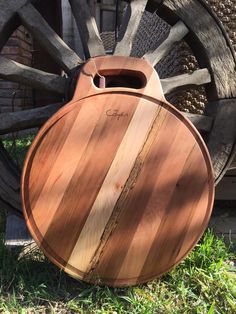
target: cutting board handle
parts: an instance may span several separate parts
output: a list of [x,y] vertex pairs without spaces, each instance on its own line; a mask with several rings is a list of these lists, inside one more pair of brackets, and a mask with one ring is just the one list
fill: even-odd
[[[90,59],[83,67],[80,74],[74,96],[72,101],[77,101],[86,97],[103,93],[112,92],[121,92],[125,90],[126,92],[130,91],[130,92],[155,98],[164,101],[165,99],[158,74],[147,60],[129,57],[115,56],[103,56]],[[107,85],[105,88],[99,87],[98,79],[104,75]]]

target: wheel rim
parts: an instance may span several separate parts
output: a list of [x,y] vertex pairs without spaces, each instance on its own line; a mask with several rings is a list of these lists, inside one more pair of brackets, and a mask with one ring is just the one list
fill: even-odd
[[[122,24],[126,26],[122,29],[121,25],[120,36],[114,52],[115,54],[129,54],[131,51],[126,46],[132,45],[132,40],[138,27],[140,19],[145,8],[151,13],[158,9],[158,15],[171,24],[174,35],[168,39],[165,40],[164,49],[163,44],[160,45],[156,55],[160,55],[160,47],[162,45],[162,51],[165,56],[174,43],[185,37],[188,31],[185,26],[191,31],[185,39],[193,50],[202,69],[191,76],[174,78],[185,87],[189,85],[189,79],[192,85],[208,84],[206,90],[209,102],[206,108],[206,114],[208,117],[198,117],[198,124],[201,119],[204,126],[208,123],[207,131],[211,128],[211,131],[206,138],[215,171],[215,178],[217,183],[223,176],[233,158],[235,152],[235,127],[236,106],[234,98],[236,97],[235,58],[226,35],[223,33],[219,21],[214,14],[207,10],[205,3],[201,0],[182,0],[177,2],[173,0],[129,1],[127,13]],[[5,1],[0,1],[0,8],[4,13],[0,21],[0,46],[1,50],[14,30],[16,29],[22,22],[33,35],[51,55],[58,64],[67,73],[68,77],[72,77],[74,71],[84,61],[63,42],[49,26],[38,12],[33,3],[38,1],[31,1],[30,3],[26,0],[15,1],[15,0],[8,1],[7,5]],[[69,80],[58,75],[47,73],[26,67],[19,67],[19,64],[16,63],[0,56],[0,78],[23,83],[29,83],[34,88],[46,89],[64,95]],[[106,54],[94,20],[90,15],[87,1],[81,0],[71,0],[69,1],[82,38],[82,42],[86,57]],[[0,198],[4,204],[10,198],[16,199],[19,192],[19,175],[9,169],[13,169],[13,163],[9,160],[9,156],[4,155],[4,160],[8,160],[8,167],[11,164],[4,175],[12,175],[14,178],[14,196],[11,188],[8,193],[0,191]],[[204,32],[208,25],[213,25],[212,32],[219,37],[217,43],[214,43],[214,36],[206,40],[206,32]],[[44,121],[58,109],[58,105],[49,107],[49,112],[44,113]],[[7,208],[21,210],[19,199],[17,205],[10,202]],[[153,53],[148,53],[144,57],[153,62],[160,61],[158,58],[153,58]],[[166,84],[166,91],[173,87],[173,79],[162,83]],[[192,12],[200,12],[199,20],[192,20]],[[224,59],[213,54],[213,50],[219,52],[224,51]],[[1,121],[6,121],[7,115],[1,117]],[[32,111],[32,116],[38,112]],[[2,163],[3,168],[7,166]],[[196,116],[191,118],[196,120]],[[211,83],[208,84],[211,77]]]

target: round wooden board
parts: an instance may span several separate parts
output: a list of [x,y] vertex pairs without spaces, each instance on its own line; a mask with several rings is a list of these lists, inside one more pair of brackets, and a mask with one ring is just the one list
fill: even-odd
[[28,226],[35,240],[50,259],[72,276],[90,282],[115,286],[131,285],[144,282],[159,276],[180,262],[193,247],[199,239],[206,227],[211,213],[214,195],[214,183],[211,164],[205,145],[195,129],[179,112],[170,105],[145,96],[141,98],[129,92],[117,93],[113,91],[80,100],[64,107],[42,128],[30,149],[24,167],[22,181],[22,195],[24,211]]

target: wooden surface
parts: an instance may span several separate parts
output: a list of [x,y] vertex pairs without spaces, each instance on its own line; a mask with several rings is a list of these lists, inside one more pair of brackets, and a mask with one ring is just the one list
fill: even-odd
[[235,150],[236,128],[236,103],[235,99],[223,99],[208,104],[207,112],[210,116],[214,117],[214,121],[213,126],[209,135],[207,139],[207,144],[208,148],[211,158],[214,169],[215,177],[217,183],[222,179],[228,168],[225,168],[222,173],[222,168],[226,165],[228,160],[229,166],[233,161],[235,157]]
[[[100,57],[88,62],[82,70],[74,99],[51,118],[40,131],[32,145],[25,162],[22,179],[22,199],[27,224],[35,240],[49,258],[72,276],[90,282],[115,286],[122,286],[145,282],[160,275],[179,263],[199,239],[207,225],[211,212],[214,195],[214,182],[210,160],[204,144],[194,127],[179,112],[166,102],[161,91],[159,78],[152,68],[145,60],[120,57]],[[145,84],[141,89],[121,88],[98,89],[92,83],[97,71],[103,75],[119,74],[119,67],[123,73],[142,73]]]
[[64,94],[65,89],[66,85],[66,79],[58,75],[50,73],[45,72],[19,63],[1,56],[0,57],[0,78],[2,79],[25,84],[25,85],[44,90],[60,94]]
[[178,21],[170,30],[170,31],[166,39],[160,45],[156,50],[148,51],[143,57],[147,60],[154,66],[166,56],[170,53],[173,48],[174,44],[179,42],[187,35],[189,31],[188,29],[182,21]]
[[25,223],[25,220],[13,214],[8,214],[6,221],[6,227],[4,243],[8,248],[12,248],[16,247],[29,245],[29,244],[34,242],[31,236]]
[[27,0],[15,0],[7,1],[1,0],[0,3],[0,13],[1,11],[0,18],[0,50],[2,50],[2,48],[5,44],[13,32],[19,25],[19,21],[14,21],[13,16],[14,16],[16,11],[28,2]]
[[22,204],[21,206],[20,189],[20,169],[16,165],[14,161],[10,158],[8,153],[4,148],[2,143],[0,141],[0,182],[4,183],[0,189],[0,208],[6,210],[14,210],[14,212],[20,215],[21,214],[21,210]]
[[165,95],[169,93],[171,93],[177,90],[185,89],[189,89],[189,88],[203,85],[207,84],[211,82],[211,76],[208,70],[206,68],[204,69],[195,70],[192,74],[183,74],[172,77],[161,79],[161,84]]
[[[178,17],[183,21],[193,36],[187,36],[186,41],[190,46],[198,62],[201,67],[207,67],[211,75],[211,84],[206,84],[206,90],[208,101],[218,103],[228,103],[230,107],[225,110],[226,106],[218,110],[215,123],[208,137],[207,145],[210,151],[216,178],[216,184],[221,180],[232,162],[232,155],[235,154],[235,126],[231,122],[233,118],[235,122],[236,94],[236,82],[235,59],[232,46],[229,39],[222,26],[222,23],[211,10],[206,8],[206,4],[204,0],[164,0],[159,7],[159,0],[154,0],[149,2],[153,11],[158,10],[158,15],[162,17],[172,25],[173,21]],[[222,141],[222,136],[223,132],[220,126],[226,119],[230,121],[228,127],[226,121],[227,132]],[[212,116],[210,112],[207,107],[208,114]]]
[[69,0],[76,23],[78,27],[86,58],[93,57],[100,55],[105,55],[105,50],[99,32],[96,22],[95,17],[91,14],[89,4],[88,6],[88,1],[84,0]]
[[216,192],[215,199],[218,200],[236,200],[236,169],[231,168],[233,169],[231,170],[229,170],[217,186],[216,188]]
[[83,62],[74,51],[72,51],[53,29],[49,25],[41,15],[30,2],[24,6],[17,12],[22,21],[23,25],[29,30],[34,37],[34,39],[38,41],[42,47],[44,47],[65,72],[69,73],[71,70]]
[[[235,88],[236,84],[235,63],[230,47],[230,43],[217,20],[211,13],[206,10],[203,0],[180,0],[176,1],[172,0],[151,0],[147,2],[147,10],[158,11],[170,25],[174,26],[178,21],[178,17],[186,25],[190,32],[185,38],[191,46],[193,53],[197,58],[201,68],[207,67],[213,78],[212,83],[206,86],[208,98],[215,100],[220,98],[227,99],[231,98],[232,102],[236,102],[232,97],[236,96]],[[30,17],[25,16],[23,7],[27,8],[28,0],[0,0],[0,48],[2,48],[12,33],[21,23],[20,15],[22,15],[22,20],[26,19],[31,30],[35,32],[34,27],[39,27],[39,32],[43,33],[42,29],[48,29],[48,25],[43,24],[39,24]],[[12,67],[13,71],[8,72],[8,66],[3,70],[5,78],[11,80],[15,80],[21,84],[27,83],[36,88],[43,89],[49,89],[64,94],[67,86],[66,82],[62,81],[60,77],[54,77],[56,81],[47,73],[31,71],[29,68],[22,68],[17,64],[7,63]],[[15,167],[3,148],[0,148],[1,168],[0,200],[1,208],[5,208],[15,210],[12,204],[17,202],[17,210],[21,209],[18,204],[19,194],[19,171],[14,171]],[[218,121],[214,126],[213,137],[209,136],[212,149],[215,169],[218,175],[217,182],[223,176],[229,165],[233,151],[232,139],[234,127],[228,130],[225,139],[229,139],[228,143],[221,141],[221,136],[222,132],[217,133]],[[133,45],[132,41],[136,36],[133,30],[138,28],[138,24],[142,17],[142,3],[147,1],[132,1],[129,12],[124,17],[121,35],[122,46],[124,50],[130,52]],[[63,49],[57,39],[52,42],[47,40],[51,32],[47,32],[44,39],[47,43],[44,47],[46,50],[59,48],[58,53],[54,51],[50,54],[55,58],[62,57],[62,60],[56,60],[64,64],[66,61],[66,67],[71,68],[72,59],[68,58],[68,49]],[[90,19],[88,10],[84,15],[80,13],[81,21],[77,21],[82,39],[85,44],[88,32],[95,28],[86,22]],[[93,50],[101,42],[94,37],[94,42],[90,42]],[[234,110],[227,113],[229,121],[234,115]],[[216,120],[221,121],[221,110]],[[34,10],[29,10],[35,17]],[[39,1],[42,6],[45,1]],[[9,176],[11,180],[4,180]],[[196,20],[192,16],[197,16]],[[4,61],[2,65],[7,65]],[[12,119],[16,118],[13,114]],[[173,17],[170,11],[173,11]],[[36,1],[37,5],[38,10],[38,1]],[[73,55],[69,53],[69,57]],[[15,125],[15,121],[11,122]],[[214,149],[214,144],[217,149]]]
[[130,56],[131,54],[135,36],[137,33],[138,28],[141,20],[142,19],[142,15],[145,9],[146,5],[148,1],[146,0],[131,0],[129,4],[128,3],[128,8],[125,12],[119,33],[118,40],[116,46],[114,50],[114,55]]
[[[229,98],[236,96],[235,60],[226,40],[222,40],[222,31],[214,18],[199,1],[193,0],[164,0],[163,5],[169,9],[179,17],[185,24],[190,31],[194,33],[194,38],[190,45],[195,53],[196,56],[200,63],[208,64],[211,70],[213,83],[211,87],[208,90],[209,96],[214,99],[219,98]],[[204,54],[198,42],[204,47]],[[209,27],[210,24],[213,27]]]
[[[56,111],[62,107],[62,103],[56,103],[42,107],[21,111],[5,113],[0,114],[0,135],[6,134],[17,131],[29,129],[37,127],[41,127]],[[199,131],[209,132],[211,130],[213,119],[210,117],[203,115],[194,114],[183,112],[184,116],[188,118]]]
[[[4,113],[0,114],[0,135],[7,134],[21,130],[29,129],[42,126],[58,109],[62,107],[62,103],[56,103],[47,106],[26,110],[14,112]],[[196,123],[200,126],[200,118]],[[204,125],[207,125],[208,121],[205,122]]]
[[231,170],[235,170],[236,168],[236,157],[234,157],[234,159],[229,168]]

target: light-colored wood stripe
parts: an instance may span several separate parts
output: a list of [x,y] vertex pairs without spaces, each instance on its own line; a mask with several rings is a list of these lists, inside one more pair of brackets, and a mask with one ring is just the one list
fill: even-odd
[[[91,262],[90,268],[87,275],[84,279],[88,281],[92,281],[97,280],[97,274],[96,276],[97,267],[103,254],[104,250],[109,239],[112,235],[117,226],[124,211],[127,211],[126,205],[130,198],[130,195],[134,189],[136,185],[138,179],[141,175],[140,174],[143,168],[145,161],[150,150],[164,123],[166,122],[168,114],[164,108],[160,108],[159,114],[157,116],[154,122],[150,131],[147,139],[136,159],[129,177],[125,184],[122,192],[116,204],[102,236],[100,244]],[[132,215],[128,220],[131,226],[126,227],[128,231],[133,225],[132,220],[139,207],[139,203],[137,206],[135,205]],[[143,191],[147,188],[145,185]],[[146,179],[145,182],[149,182]],[[151,168],[151,173],[153,170]],[[141,206],[142,209],[145,208]],[[127,238],[125,236],[125,241]],[[116,278],[116,276],[113,277]]]
[[[197,207],[201,214],[201,219],[206,222],[209,217],[204,218],[204,211],[201,211],[202,206],[207,203],[205,196],[209,194],[208,192],[203,197],[200,190],[195,188],[193,181],[185,185],[184,181],[194,178],[194,174],[199,172],[200,178],[206,170],[206,166],[190,174],[185,166],[186,160],[189,166],[189,159],[194,160],[195,166],[199,165],[199,160],[195,158],[201,158],[201,147],[194,142],[194,136],[176,117],[172,116],[167,119],[164,124],[152,146],[150,153],[145,160],[144,165],[138,179],[127,200],[123,207],[123,213],[120,218],[116,227],[103,250],[99,263],[93,271],[95,279],[105,277],[108,282],[113,285],[120,285],[128,281],[134,283],[144,276],[148,275],[147,271],[151,268],[143,269],[148,255],[155,240],[157,244],[154,250],[151,262],[158,270],[158,260],[155,255],[159,253],[158,239],[155,239],[159,229],[164,222],[167,215],[170,215],[169,204],[170,200],[177,189],[177,196],[186,198],[185,210],[191,211],[190,215],[195,212],[195,208],[183,190],[192,192],[194,200],[204,197]],[[199,216],[194,215],[191,225],[192,229],[185,231],[191,233],[192,245],[196,240],[198,229],[200,225]],[[182,214],[181,209],[172,208],[173,214],[167,233],[175,233],[176,227],[175,222]],[[187,240],[181,240],[182,234],[176,234],[177,244],[184,242],[182,254],[188,245]],[[179,228],[184,230],[184,223],[177,223]],[[150,177],[151,172],[155,170],[156,176]],[[168,248],[164,246],[161,250],[160,254],[165,251]],[[205,183],[201,183],[206,189],[210,189]],[[210,196],[207,204],[211,204]],[[174,238],[170,237],[170,241],[174,241]],[[175,255],[172,261],[177,260]],[[197,190],[197,194],[194,194],[194,190]],[[152,273],[155,274],[155,268]],[[142,208],[146,208],[145,212]],[[164,257],[160,255],[160,259]]]
[[[138,103],[139,99],[135,97],[129,99],[129,106],[127,106],[127,97],[119,95],[119,104],[116,104],[117,96],[115,93],[107,102],[107,95],[102,95],[93,98],[93,102],[89,99],[82,105],[86,107],[91,102],[94,108],[93,114],[99,114],[100,117],[92,134],[85,151],[74,171],[73,176],[63,196],[63,198],[53,218],[53,222],[50,226],[44,238],[44,243],[53,248],[55,254],[59,255],[64,260],[63,267],[65,266],[71,254],[86,221],[94,202],[113,161],[135,111]],[[123,118],[119,118],[107,115],[107,111],[114,107],[117,112],[124,112]],[[68,159],[80,149],[80,142],[78,141],[77,146],[74,151],[68,153]],[[90,115],[85,121],[90,124]],[[62,167],[66,173],[67,171],[63,164]],[[83,133],[85,129],[81,128],[80,132]],[[99,113],[102,109],[102,114]],[[113,137],[111,141],[111,134]]]
[[85,272],[89,269],[89,264],[99,245],[101,237],[115,205],[122,191],[124,185],[128,178],[138,154],[146,140],[153,123],[160,109],[157,105],[141,99],[128,128],[126,133],[109,170],[88,217],[72,253],[68,261],[69,265]]
[[[117,226],[104,249],[98,267],[97,271],[102,277],[104,269],[108,278],[137,278],[142,268],[149,250],[160,224],[169,200],[175,189],[185,161],[189,155],[194,144],[190,139],[194,136],[183,126],[179,128],[181,122],[173,115],[168,115],[157,135],[144,162],[142,170],[135,185],[123,206],[123,213],[120,218]],[[126,236],[120,240],[126,229],[128,232]],[[151,172],[155,170],[156,176],[150,177]],[[172,178],[176,181],[170,180],[167,173],[171,173]],[[115,252],[119,250],[119,254],[114,256],[111,252]],[[178,145],[180,137],[182,140],[182,145]],[[134,256],[137,257],[134,264]],[[145,212],[142,208],[146,208]]]
[[[32,210],[33,217],[36,222],[40,221],[40,226],[38,226],[42,236],[45,235],[50,225],[72,177],[76,167],[84,152],[100,115],[94,115],[94,106],[89,104],[87,106],[82,107],[73,125],[72,126],[67,138],[50,172],[42,190]],[[76,151],[76,153],[68,159],[68,152],[74,152],[78,143],[80,143],[80,147]],[[76,111],[74,111],[68,114],[76,114]],[[89,114],[90,118],[89,124],[87,120]],[[47,209],[47,215],[45,215],[45,209]],[[80,132],[82,128],[84,132]],[[62,169],[61,165],[63,165],[63,169]],[[66,169],[66,171],[62,170]]]

